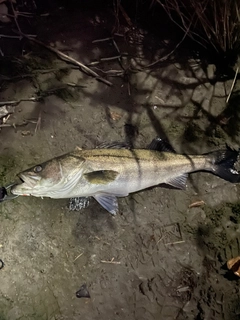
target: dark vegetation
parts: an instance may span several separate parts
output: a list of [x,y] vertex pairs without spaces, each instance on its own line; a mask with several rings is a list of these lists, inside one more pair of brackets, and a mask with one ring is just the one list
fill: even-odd
[[[54,25],[54,19],[58,19],[60,11],[70,15],[77,11],[82,12],[94,10],[98,12],[105,10],[109,11],[112,18],[112,31],[105,33],[107,37],[114,37],[114,33],[121,33],[129,48],[133,40],[136,49],[140,41],[145,50],[149,45],[140,30],[147,30],[159,40],[162,52],[156,57],[155,53],[159,48],[152,46],[150,59],[148,50],[143,51],[144,59],[151,62],[147,65],[139,64],[134,71],[130,65],[130,59],[136,52],[129,54],[128,66],[124,67],[120,57],[120,64],[123,71],[116,75],[124,78],[128,82],[130,72],[139,71],[148,68],[151,72],[167,63],[179,62],[182,68],[189,69],[189,59],[194,59],[206,72],[206,79],[202,80],[203,86],[207,82],[212,84],[229,79],[234,79],[232,88],[229,94],[224,112],[216,118],[209,114],[199,106],[194,104],[196,108],[205,114],[211,124],[210,128],[220,123],[232,138],[238,130],[238,111],[239,91],[233,92],[234,84],[239,74],[237,65],[240,46],[240,2],[236,1],[212,0],[180,0],[111,0],[99,1],[55,0],[51,1],[31,0],[26,1],[16,0],[1,0],[0,5],[0,24],[1,28],[0,47],[0,90],[4,90],[10,81],[17,81],[23,78],[31,79],[37,89],[35,99],[41,99],[54,92],[65,100],[78,100],[75,89],[67,87],[61,83],[61,79],[70,69],[68,62],[63,56],[59,56],[58,52],[51,52],[44,28],[44,19],[50,19]],[[37,75],[46,72],[51,72],[52,68],[56,82],[50,86],[40,83],[37,79]],[[96,77],[107,84],[112,84],[107,80],[111,77],[106,73],[100,74],[92,73],[93,67],[83,65],[79,68],[89,75]],[[214,65],[214,73],[210,79],[207,69],[209,64]],[[189,125],[190,131],[197,134],[195,125],[192,120]],[[56,54],[67,63],[56,63]],[[187,130],[186,134],[189,140],[192,136]],[[222,118],[228,122],[222,125]]]
[[74,0],[70,1],[60,0],[49,1],[31,0],[26,1],[16,0],[5,0],[0,2],[1,43],[0,41],[1,56],[6,55],[2,48],[1,41],[8,39],[7,44],[13,45],[11,37],[17,36],[15,46],[25,41],[24,37],[19,38],[19,33],[35,34],[35,17],[38,18],[46,14],[50,15],[59,8],[70,12],[75,9],[88,10],[94,8],[96,10],[109,9],[114,13],[116,21],[121,22],[129,18],[134,28],[145,26],[145,27],[164,39],[169,38],[175,42],[176,48],[180,47],[185,48],[189,55],[193,55],[197,56],[201,59],[216,65],[217,73],[218,77],[224,76],[233,77],[234,73],[233,69],[237,61],[240,48],[240,5],[239,1],[212,0],[185,0],[181,1],[175,0],[134,0],[130,1],[124,0],[87,1],[87,0],[78,1]]

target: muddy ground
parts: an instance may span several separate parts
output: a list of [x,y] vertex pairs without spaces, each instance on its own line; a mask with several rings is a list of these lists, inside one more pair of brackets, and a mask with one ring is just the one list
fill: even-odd
[[[68,200],[59,200],[22,197],[0,204],[0,259],[5,263],[0,272],[0,320],[20,320],[132,319],[143,320],[191,319],[202,320],[219,319],[232,320],[240,318],[240,298],[238,278],[225,269],[226,260],[239,255],[240,216],[239,187],[208,173],[193,173],[188,180],[187,189],[183,191],[156,187],[119,200],[120,213],[114,217],[104,210],[96,201],[91,199],[89,207],[78,212],[68,211]],[[12,113],[5,121],[0,133],[0,173],[2,186],[14,180],[15,175],[23,169],[79,147],[92,148],[103,142],[120,141],[130,141],[137,147],[144,147],[157,135],[166,136],[178,152],[202,153],[224,147],[226,143],[235,148],[239,146],[239,139],[238,82],[228,105],[225,102],[233,80],[211,84],[214,68],[212,64],[203,69],[199,60],[189,58],[179,49],[172,58],[148,68],[143,67],[166,55],[171,49],[167,38],[151,34],[148,30],[131,28],[124,19],[117,24],[111,10],[97,11],[66,11],[60,8],[36,20],[34,26],[38,39],[85,64],[99,62],[90,68],[114,84],[109,86],[81,72],[76,66],[68,64],[42,46],[23,39],[19,42],[7,39],[0,45],[6,55],[1,64],[1,101],[18,101],[7,106]],[[85,283],[91,298],[77,298],[76,293]],[[17,50],[23,51],[20,58],[12,59],[11,55]],[[99,59],[121,55],[121,64],[118,59],[106,61]],[[188,208],[197,201],[202,201],[202,206]],[[117,33],[111,39],[100,42],[94,40],[112,37],[113,32]]]

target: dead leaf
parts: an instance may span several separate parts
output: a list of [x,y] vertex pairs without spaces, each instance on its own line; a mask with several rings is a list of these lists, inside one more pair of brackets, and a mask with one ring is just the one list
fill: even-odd
[[122,118],[122,114],[119,113],[115,111],[110,109],[109,107],[108,109],[108,116],[109,116],[111,120],[116,121],[121,119]]
[[229,270],[230,270],[236,275],[240,277],[240,256],[238,256],[236,257],[231,259],[227,262],[227,266]]
[[21,133],[23,136],[27,136],[31,134],[31,132],[26,130],[22,130],[24,131],[21,131]]
[[202,200],[194,202],[188,206],[190,207],[188,208],[198,207],[202,206],[206,203]]

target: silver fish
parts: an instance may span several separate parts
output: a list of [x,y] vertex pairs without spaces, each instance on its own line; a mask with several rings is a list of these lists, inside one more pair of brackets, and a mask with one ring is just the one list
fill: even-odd
[[240,152],[228,149],[216,151],[202,155],[186,155],[176,154],[170,145],[159,138],[153,140],[148,149],[128,149],[121,146],[119,149],[116,144],[109,147],[88,150],[84,150],[77,148],[72,152],[52,159],[27,170],[19,174],[22,183],[14,186],[11,191],[14,195],[18,195],[55,198],[93,197],[108,211],[112,214],[116,214],[118,210],[118,206],[117,197],[124,197],[134,192],[164,183],[180,189],[184,189],[186,184],[188,173],[199,171],[209,171],[230,182],[235,183],[239,181],[239,173],[235,170],[234,165]]

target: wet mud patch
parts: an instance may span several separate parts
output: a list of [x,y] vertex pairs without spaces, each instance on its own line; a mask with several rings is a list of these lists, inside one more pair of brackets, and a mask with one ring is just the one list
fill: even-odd
[[[198,282],[198,289],[194,297],[199,296],[198,307],[199,313],[197,319],[204,319],[207,317],[210,319],[238,319],[240,314],[240,309],[236,302],[240,299],[239,292],[238,293],[239,278],[232,273],[226,266],[227,260],[239,255],[239,224],[240,220],[239,215],[239,202],[219,206],[215,208],[204,207],[207,218],[203,223],[199,223],[198,227],[191,230],[187,227],[188,232],[192,233],[196,240],[198,251],[203,258],[202,263],[203,271],[199,277]],[[199,285],[201,288],[199,291]]]

